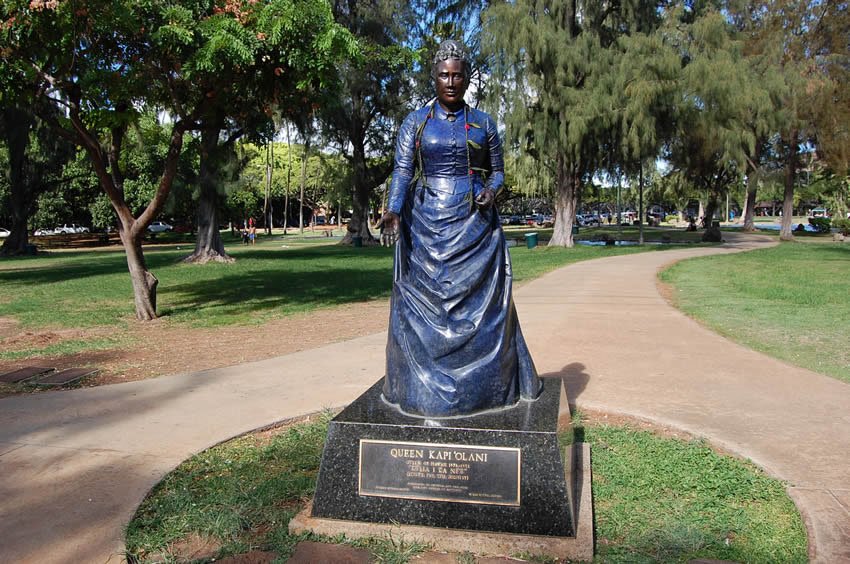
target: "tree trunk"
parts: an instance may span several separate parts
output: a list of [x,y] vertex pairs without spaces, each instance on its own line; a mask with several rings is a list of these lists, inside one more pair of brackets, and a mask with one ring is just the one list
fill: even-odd
[[284,205],[284,211],[283,215],[284,217],[283,234],[288,235],[289,206],[292,171],[292,148],[290,134],[289,123],[286,122],[287,151],[288,159],[286,187]]
[[10,234],[4,241],[0,251],[0,255],[7,256],[17,255],[26,253],[28,242],[27,224],[31,202],[34,196],[34,186],[30,185],[31,180],[24,172],[27,158],[26,153],[30,143],[30,131],[34,124],[32,115],[15,107],[10,106],[3,109],[2,123],[4,132],[3,137],[6,142],[9,158],[10,204],[12,220],[10,228]]
[[236,260],[226,254],[219,230],[218,208],[219,198],[217,186],[219,179],[218,159],[220,158],[219,143],[220,127],[213,126],[204,129],[201,134],[201,145],[199,175],[199,186],[200,190],[197,215],[197,226],[198,230],[195,249],[192,254],[182,260],[187,263],[203,264],[210,261],[230,263]]
[[267,146],[266,161],[266,186],[264,208],[264,217],[266,225],[267,235],[271,236],[273,228],[273,208],[271,200],[271,187],[272,183],[274,158],[273,149],[274,144],[272,140]]
[[141,231],[136,236],[131,235],[132,231],[122,225],[120,229],[120,235],[125,251],[134,292],[134,299],[137,320],[146,321],[156,319],[156,291],[159,280],[147,269],[142,250],[142,242],[143,236]]
[[745,207],[744,216],[744,222],[742,230],[745,232],[751,232],[755,231],[754,220],[754,216],[756,203],[757,189],[758,181],[754,173],[748,176]]
[[302,157],[300,186],[299,209],[299,233],[303,236],[304,228],[304,199],[306,183],[308,153],[309,149],[308,144],[305,143]]
[[340,244],[349,245],[353,243],[353,237],[360,236],[364,245],[371,244],[377,244],[378,240],[371,233],[369,224],[370,198],[372,190],[367,177],[365,146],[360,138],[357,143],[353,143],[353,156],[352,160],[353,170],[353,212],[345,235]]
[[785,165],[784,194],[781,225],[780,232],[780,240],[787,241],[793,240],[794,236],[792,231],[793,209],[794,187],[796,177],[798,152],[797,143],[797,132],[793,131],[789,137],[787,145],[787,156]]
[[705,230],[701,238],[703,242],[720,242],[722,239],[721,233],[719,227],[714,227],[714,215],[718,207],[718,194],[712,190],[709,195],[704,217],[705,219]]
[[568,164],[563,156],[559,154],[557,164],[555,206],[555,218],[553,234],[548,246],[574,247],[574,240],[572,230],[574,225],[580,192],[580,176],[577,172],[576,167]]

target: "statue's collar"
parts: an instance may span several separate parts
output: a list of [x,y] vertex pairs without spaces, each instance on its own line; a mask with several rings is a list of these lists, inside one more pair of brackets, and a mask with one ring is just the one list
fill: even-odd
[[453,122],[457,120],[458,118],[463,116],[464,112],[464,108],[463,107],[458,110],[454,112],[450,112],[445,109],[437,102],[435,105],[435,117]]

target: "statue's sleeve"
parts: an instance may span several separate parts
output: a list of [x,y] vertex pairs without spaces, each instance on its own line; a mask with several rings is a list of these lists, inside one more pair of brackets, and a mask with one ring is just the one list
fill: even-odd
[[491,189],[497,193],[502,189],[504,182],[504,162],[501,143],[495,122],[488,116],[486,122],[486,128],[488,147],[490,162],[490,174],[487,180],[486,187]]
[[415,146],[416,119],[415,112],[408,115],[400,128],[397,139],[394,161],[394,169],[390,186],[387,206],[387,210],[400,214],[403,207],[408,188],[414,175],[415,159]]

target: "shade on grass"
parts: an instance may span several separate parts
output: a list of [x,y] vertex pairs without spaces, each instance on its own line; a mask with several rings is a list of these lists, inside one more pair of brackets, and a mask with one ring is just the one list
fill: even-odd
[[758,251],[693,259],[678,263],[661,274],[661,279],[675,287],[674,299],[681,309],[721,334],[746,346],[802,367],[850,382],[850,245],[845,244],[796,242]]
[[[187,254],[186,249],[153,249],[145,252],[149,268],[158,278],[158,313],[169,322],[203,326],[259,324],[265,320],[323,307],[331,307],[353,302],[386,298],[390,295],[392,280],[392,250],[379,247],[355,248],[330,244],[304,244],[295,238],[265,242],[254,247],[234,247],[228,251],[238,260],[231,264],[209,263],[205,265],[182,264],[178,261]],[[114,251],[64,253],[0,262],[0,316],[11,316],[28,328],[48,328],[118,326],[134,321],[131,283],[123,253]],[[536,249],[516,248],[512,251],[515,280],[522,281],[569,263],[587,259],[636,252],[640,249],[600,248],[551,249],[541,247]]]

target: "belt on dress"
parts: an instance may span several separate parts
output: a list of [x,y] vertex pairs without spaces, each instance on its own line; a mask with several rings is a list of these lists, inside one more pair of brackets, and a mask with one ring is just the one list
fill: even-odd
[[436,191],[453,194],[469,192],[470,187],[470,183],[475,181],[474,177],[466,176],[443,177],[441,176],[426,176],[427,182],[427,187]]

